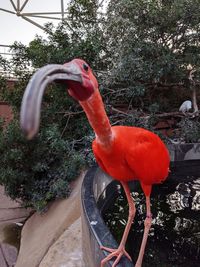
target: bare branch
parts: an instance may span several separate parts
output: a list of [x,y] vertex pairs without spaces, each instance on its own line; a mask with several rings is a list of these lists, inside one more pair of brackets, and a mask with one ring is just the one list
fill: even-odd
[[63,137],[64,133],[67,128],[69,121],[71,117],[70,115],[67,119],[66,125],[65,126],[61,134],[61,139]]

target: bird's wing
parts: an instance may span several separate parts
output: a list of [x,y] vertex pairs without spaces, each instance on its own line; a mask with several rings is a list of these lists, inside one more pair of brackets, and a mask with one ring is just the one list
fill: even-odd
[[149,135],[149,136],[145,134],[145,136],[140,135],[126,150],[125,155],[125,159],[129,167],[134,173],[137,179],[138,179],[145,184],[150,184],[155,183],[160,181],[160,166],[158,166],[162,164],[162,150],[160,147],[160,140],[157,138],[152,138],[152,134]]
[[127,164],[129,167],[133,172],[135,176],[134,178],[139,180],[139,181],[144,192],[146,196],[150,196],[152,187],[152,185],[155,181],[154,172],[154,166],[151,165],[151,158],[149,150],[150,147],[149,144],[141,143],[134,147],[131,147],[126,153],[126,160]]

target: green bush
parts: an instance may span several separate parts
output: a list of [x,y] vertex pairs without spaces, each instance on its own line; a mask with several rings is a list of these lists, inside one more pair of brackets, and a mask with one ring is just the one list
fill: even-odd
[[11,198],[20,201],[24,206],[33,208],[39,211],[45,210],[49,201],[59,198],[63,198],[69,195],[70,191],[70,182],[77,177],[82,168],[94,161],[91,150],[91,140],[88,136],[95,136],[90,134],[89,125],[79,105],[69,97],[64,87],[57,85],[51,85],[47,90],[43,99],[40,130],[37,136],[31,141],[27,141],[23,135],[19,126],[19,112],[24,89],[28,81],[24,77],[18,80],[13,90],[8,89],[3,79],[0,93],[2,99],[7,101],[12,106],[14,113],[14,119],[6,129],[1,121],[0,130],[0,184],[5,186],[6,192]]
[[34,208],[40,211],[44,209],[49,201],[58,198],[62,198],[68,196],[70,191],[69,183],[77,176],[84,164],[84,158],[70,146],[69,142],[61,138],[61,136],[58,128],[55,124],[43,129],[33,141],[26,141],[21,132],[18,121],[14,120],[6,129],[1,128],[0,141],[0,151],[1,155],[0,164],[0,184],[4,185],[7,193],[11,198],[21,200],[25,206]]
[[192,119],[185,117],[180,121],[178,125],[180,128],[181,133],[180,134],[183,139],[184,137],[184,141],[189,143],[193,143],[198,142],[200,141],[200,121],[199,123],[198,118]]
[[[144,95],[149,97],[148,102],[155,101],[159,103],[163,103],[162,99],[164,91],[168,92],[167,99],[168,97],[170,108],[174,100],[171,93],[173,88],[176,87],[176,94],[175,99],[179,98],[179,90],[184,88],[188,93],[187,97],[192,97],[188,85],[188,68],[195,70],[194,81],[199,83],[200,69],[200,48],[199,44],[200,28],[200,18],[199,14],[200,10],[200,5],[199,0],[168,0],[164,1],[158,0],[110,0],[108,6],[106,26],[106,35],[108,46],[110,52],[112,77],[115,82],[116,86],[115,90],[120,92],[120,88],[127,88],[126,92],[131,92],[126,96],[130,100],[131,95],[135,94],[134,101]],[[158,94],[158,88],[160,88],[160,97]],[[137,103],[132,101],[134,107]],[[186,99],[182,98],[182,102]],[[122,96],[116,92],[120,97]]]

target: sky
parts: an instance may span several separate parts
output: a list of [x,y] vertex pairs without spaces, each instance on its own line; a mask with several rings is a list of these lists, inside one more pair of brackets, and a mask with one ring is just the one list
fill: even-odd
[[[45,36],[43,31],[39,28],[28,22],[23,19],[15,14],[11,14],[0,10],[0,45],[12,45],[16,41],[21,42],[27,46],[31,40],[32,41],[36,35]],[[22,12],[22,13],[45,12],[61,12],[61,0],[28,0],[26,5]],[[0,0],[0,9],[6,9],[13,12],[16,12],[13,7],[10,0]],[[57,24],[57,20],[50,20],[34,18],[29,17],[29,18],[42,25],[48,21]],[[64,0],[64,6],[66,10],[68,0]],[[21,7],[26,0],[20,0],[20,5]],[[17,0],[12,0],[17,7]],[[52,16],[58,16],[57,14]]]

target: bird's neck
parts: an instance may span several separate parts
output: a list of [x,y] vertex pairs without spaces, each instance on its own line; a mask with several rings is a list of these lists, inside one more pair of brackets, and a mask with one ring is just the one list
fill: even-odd
[[81,101],[79,102],[85,112],[89,122],[94,131],[96,135],[96,140],[103,145],[107,146],[107,145],[111,144],[113,137],[111,127],[109,120],[105,111],[104,105],[100,94],[98,90],[95,90],[95,91],[91,97],[86,101]]

